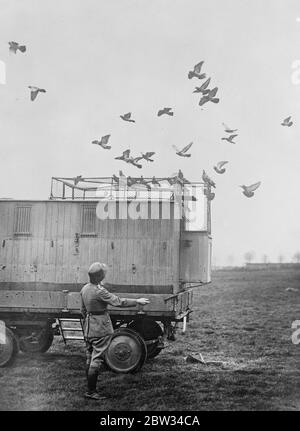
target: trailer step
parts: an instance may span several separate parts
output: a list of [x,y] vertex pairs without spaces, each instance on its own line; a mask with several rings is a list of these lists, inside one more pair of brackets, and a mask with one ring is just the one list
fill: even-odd
[[[64,318],[58,318],[57,321],[58,322],[59,330],[65,344],[67,344],[67,340],[79,340],[83,341],[84,339],[82,320],[80,319],[70,318],[72,319]],[[70,332],[74,332],[81,333],[81,335],[72,335],[68,333]],[[72,327],[72,323],[74,324]],[[76,327],[75,323],[77,323]]]

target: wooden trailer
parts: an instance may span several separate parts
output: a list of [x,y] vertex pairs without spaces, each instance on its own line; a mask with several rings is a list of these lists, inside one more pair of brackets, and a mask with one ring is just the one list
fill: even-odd
[[[207,185],[200,183],[186,184],[159,179],[162,187],[151,187],[140,184],[130,186],[112,178],[52,178],[50,200],[20,200],[0,199],[0,320],[4,322],[0,342],[0,367],[11,363],[18,349],[27,352],[45,352],[51,345],[57,322],[63,319],[80,319],[80,289],[88,281],[87,270],[93,261],[105,262],[109,268],[105,281],[107,288],[118,295],[125,297],[148,297],[151,303],[143,307],[129,308],[110,308],[110,313],[116,332],[106,356],[108,365],[116,371],[127,372],[140,367],[145,359],[157,355],[163,347],[164,336],[174,340],[175,324],[183,320],[185,326],[192,309],[192,296],[193,288],[210,282],[211,258],[210,202],[206,198]],[[151,179],[145,179],[145,184],[150,184]]]

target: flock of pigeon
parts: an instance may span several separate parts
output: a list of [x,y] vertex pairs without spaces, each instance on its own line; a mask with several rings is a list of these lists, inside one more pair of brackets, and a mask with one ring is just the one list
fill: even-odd
[[[202,94],[198,105],[201,106],[209,102],[216,104],[220,102],[216,96],[218,91],[218,87],[209,89],[211,78],[206,78],[206,73],[202,72],[202,67],[205,61],[201,61],[194,66],[193,70],[188,72],[188,79],[196,78],[200,80],[206,79],[202,84],[194,89],[193,93]],[[134,157],[130,155],[130,149],[126,149],[121,156],[114,157],[117,159],[141,169],[142,167],[141,161],[154,162],[152,158],[156,152],[151,152],[141,153],[141,156]],[[136,184],[142,184],[149,190],[151,189],[150,184],[154,186],[161,186],[160,182],[154,177],[150,181],[146,180],[142,177],[136,178],[127,177],[119,170],[119,176],[113,175],[112,177],[115,183],[120,185],[120,178],[126,178],[126,184],[130,187]],[[203,169],[202,179],[206,186],[204,192],[208,200],[214,199],[215,195],[210,188],[216,188],[215,182],[210,178]],[[222,122],[226,135],[220,139],[226,141],[231,144],[235,144],[234,139],[238,136],[237,129],[233,129]],[[171,177],[165,178],[159,181],[167,180],[172,185],[179,182],[182,185],[186,183],[190,183],[183,175],[182,171],[179,168],[179,172]],[[93,140],[91,143],[109,151],[111,147],[108,143],[111,135],[109,134],[102,136],[100,140]],[[254,196],[254,191],[261,185],[260,181],[248,186],[244,185],[239,186],[243,189],[243,194],[249,198]],[[19,50],[22,54],[26,52],[26,46],[10,40],[9,45],[9,51],[15,55]],[[194,142],[191,142],[183,148],[179,150],[175,145],[171,145],[179,157],[191,157],[189,151]],[[29,86],[30,92],[30,98],[33,102],[39,93],[46,93],[45,89],[34,86]],[[213,168],[216,173],[223,174],[226,172],[225,166],[229,161],[220,161]],[[157,116],[160,117],[163,115],[174,116],[173,108],[165,107],[158,111]],[[125,122],[135,123],[131,111],[119,116]],[[282,121],[281,126],[291,127],[293,123],[290,116]],[[78,184],[82,177],[78,176],[74,178],[74,185]]]

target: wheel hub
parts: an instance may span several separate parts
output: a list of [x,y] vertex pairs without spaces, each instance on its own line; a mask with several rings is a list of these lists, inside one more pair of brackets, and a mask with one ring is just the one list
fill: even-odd
[[121,361],[125,361],[129,359],[132,354],[132,350],[130,346],[128,344],[124,343],[119,343],[114,347],[114,351],[113,352],[116,358]]

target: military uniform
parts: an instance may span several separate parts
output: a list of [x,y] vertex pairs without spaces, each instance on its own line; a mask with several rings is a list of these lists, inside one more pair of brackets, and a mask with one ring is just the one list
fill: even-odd
[[102,361],[102,357],[110,342],[111,336],[114,332],[111,320],[107,308],[108,304],[117,307],[131,307],[136,305],[137,303],[135,299],[131,299],[121,298],[109,292],[101,283],[97,286],[88,282],[82,289],[80,293],[82,299],[81,312],[84,318],[84,334],[86,342],[87,352],[86,350],[87,362],[87,366],[98,368]]
[[[84,335],[86,343],[86,371],[88,382],[88,393],[92,393],[96,391],[96,386],[97,378],[100,366],[103,360],[103,355],[108,347],[114,330],[112,324],[107,308],[109,304],[116,307],[132,307],[137,305],[137,300],[133,299],[121,298],[111,293],[100,283],[96,285],[88,282],[81,290],[81,310],[84,320]],[[98,273],[102,270],[106,273],[106,265],[96,262],[88,270],[89,275]]]

